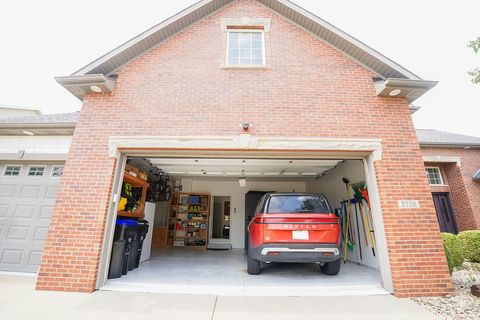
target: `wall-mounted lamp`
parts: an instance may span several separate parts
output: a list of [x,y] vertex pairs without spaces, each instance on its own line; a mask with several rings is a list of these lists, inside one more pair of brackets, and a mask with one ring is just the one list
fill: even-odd
[[243,123],[238,126],[244,130],[245,131],[247,131],[252,127],[254,126],[250,123]]

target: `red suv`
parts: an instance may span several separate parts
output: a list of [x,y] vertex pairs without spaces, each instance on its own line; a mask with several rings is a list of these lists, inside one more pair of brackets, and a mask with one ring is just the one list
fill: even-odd
[[247,263],[247,272],[252,275],[260,274],[261,263],[280,262],[311,263],[320,263],[322,273],[329,275],[337,275],[341,266],[340,231],[338,217],[333,213],[326,198],[322,195],[295,193],[268,193],[262,197],[256,207],[255,214],[248,227],[248,235],[249,239]]

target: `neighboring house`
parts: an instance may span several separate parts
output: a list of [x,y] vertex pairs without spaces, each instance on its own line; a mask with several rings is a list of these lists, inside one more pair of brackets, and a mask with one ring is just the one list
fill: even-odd
[[0,119],[1,119],[26,116],[32,116],[41,115],[41,113],[39,110],[25,107],[11,106],[4,105],[0,105]]
[[434,200],[441,231],[454,233],[465,230],[480,229],[480,138],[472,137],[433,130],[417,130],[417,136],[421,146],[430,185]]
[[[173,158],[209,160],[217,177],[211,176],[204,188],[233,179],[218,165],[229,159],[289,160],[292,165],[298,158],[316,161],[339,160],[317,172],[306,186],[306,191],[317,192],[324,176],[338,184],[335,199],[345,197],[345,187],[341,182],[342,172],[352,167],[338,164],[361,160],[362,166],[354,173],[367,182],[371,204],[377,263],[383,288],[399,297],[448,294],[452,288],[441,241],[435,208],[425,172],[424,162],[410,114],[412,102],[436,85],[434,81],[426,81],[352,37],[287,0],[203,0],[149,30],[69,76],[56,78],[66,89],[83,101],[53,211],[37,282],[37,289],[92,292],[106,284],[118,197],[122,183],[124,165],[128,157],[146,157],[163,161]],[[231,215],[232,225],[241,228],[231,228],[232,247],[243,248],[245,212],[233,210]],[[19,152],[12,146],[5,153],[12,157],[10,173],[28,169],[25,179],[50,168],[15,168],[14,156],[28,156],[30,151]],[[295,173],[297,179],[310,173],[308,169]],[[21,249],[14,249],[8,255],[19,258]],[[31,218],[31,207],[18,213]],[[6,197],[14,197],[13,191],[3,187]],[[35,135],[31,138],[49,140],[51,136],[39,136]],[[25,228],[15,237],[25,239]],[[35,186],[24,191],[35,192],[41,186]],[[277,174],[279,179],[287,173],[283,170]],[[454,181],[447,178],[452,189]]]
[[39,267],[50,221],[51,213],[55,203],[57,189],[70,146],[78,113],[70,113],[55,115],[42,115],[0,119],[0,271],[37,272]]

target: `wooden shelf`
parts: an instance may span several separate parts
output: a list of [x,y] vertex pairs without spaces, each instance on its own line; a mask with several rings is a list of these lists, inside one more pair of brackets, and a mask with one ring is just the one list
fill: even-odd
[[122,217],[132,218],[136,218],[143,219],[144,217],[144,213],[142,212],[132,212],[122,211],[118,211],[117,216]]
[[121,217],[136,218],[141,219],[145,217],[144,212],[147,190],[149,186],[148,182],[138,178],[131,175],[126,171],[124,171],[123,183],[128,183],[132,185],[132,187],[142,187],[142,193],[141,197],[138,201],[136,210],[133,212],[122,211],[118,211],[117,216]]

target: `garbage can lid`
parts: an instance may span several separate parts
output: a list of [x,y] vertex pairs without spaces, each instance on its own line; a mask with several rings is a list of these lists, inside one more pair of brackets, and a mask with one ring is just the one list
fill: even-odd
[[138,222],[136,220],[126,219],[119,218],[116,220],[116,224],[119,225],[133,226],[137,227],[138,226]]

